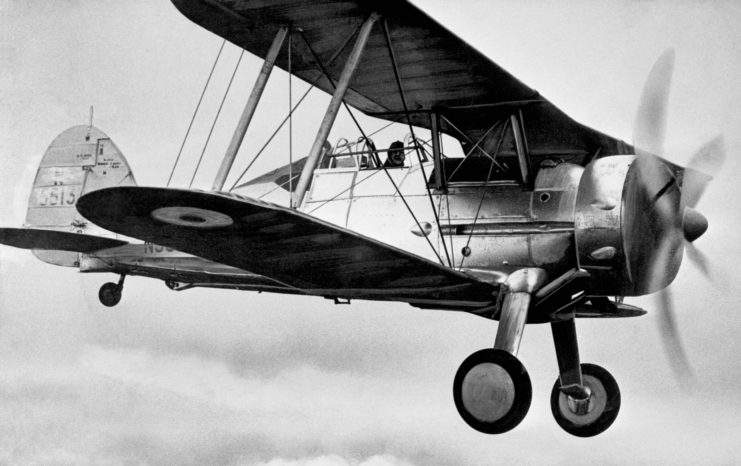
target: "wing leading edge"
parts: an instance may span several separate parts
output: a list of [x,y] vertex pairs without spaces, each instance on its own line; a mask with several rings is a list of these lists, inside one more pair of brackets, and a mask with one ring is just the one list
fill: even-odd
[[85,195],[79,199],[77,207],[82,215],[104,228],[268,277],[304,293],[358,299],[366,298],[404,301],[414,304],[437,304],[441,307],[474,311],[493,305],[499,288],[393,247],[294,210],[231,194],[175,189],[132,187],[117,187],[99,190]]

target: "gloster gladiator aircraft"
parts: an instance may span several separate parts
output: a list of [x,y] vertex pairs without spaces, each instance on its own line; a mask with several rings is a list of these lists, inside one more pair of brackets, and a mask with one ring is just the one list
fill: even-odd
[[[707,230],[708,222],[694,207],[725,156],[720,137],[702,146],[686,169],[661,158],[668,90],[674,59],[671,50],[661,56],[649,75],[638,110],[632,145],[581,125],[407,1],[332,0],[172,0],[179,11],[195,23],[265,61],[210,191],[137,186],[125,157],[104,133],[91,125],[75,126],[58,135],[45,152],[32,187],[25,228],[1,228],[0,243],[28,249],[46,263],[121,276],[100,288],[99,299],[106,307],[118,304],[127,274],[162,279],[171,290],[209,287],[318,296],[345,302],[354,299],[404,302],[418,308],[463,311],[499,321],[493,346],[474,353],[461,364],[453,383],[453,400],[463,420],[476,430],[496,435],[518,426],[530,407],[532,391],[529,375],[516,356],[526,323],[551,325],[559,371],[551,396],[551,410],[558,424],[572,435],[588,437],[604,432],[617,417],[622,398],[615,379],[601,366],[580,363],[575,318],[634,317],[646,312],[623,302],[624,297],[663,292],[665,319],[671,319],[667,288],[679,270],[684,250],[702,266],[703,256],[690,244]],[[276,66],[332,96],[307,156],[231,189],[223,188],[270,73]],[[330,145],[327,138],[342,104],[352,111],[406,125],[409,136],[382,149],[361,129],[360,141]],[[459,142],[463,157],[445,155],[443,137]],[[685,361],[674,331],[665,335],[678,362]],[[291,199],[285,206],[268,200],[278,195]]]

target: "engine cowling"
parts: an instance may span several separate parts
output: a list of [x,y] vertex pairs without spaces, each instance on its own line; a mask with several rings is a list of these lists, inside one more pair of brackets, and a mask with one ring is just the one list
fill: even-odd
[[587,165],[579,184],[575,209],[575,240],[579,265],[592,274],[591,293],[624,296],[636,296],[655,292],[669,285],[679,270],[683,252],[682,217],[679,213],[681,193],[679,183],[683,171],[656,158],[651,159],[655,167],[649,180],[639,172],[642,168],[633,155],[601,157]]

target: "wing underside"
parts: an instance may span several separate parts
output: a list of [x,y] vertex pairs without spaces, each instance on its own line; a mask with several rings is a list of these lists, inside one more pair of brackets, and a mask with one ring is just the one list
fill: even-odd
[[492,306],[499,288],[425,259],[294,210],[235,195],[187,190],[155,188],[119,187],[99,190],[81,197],[76,206],[82,215],[104,228],[265,276],[302,293],[358,299],[368,298],[434,304],[461,309],[474,310]]

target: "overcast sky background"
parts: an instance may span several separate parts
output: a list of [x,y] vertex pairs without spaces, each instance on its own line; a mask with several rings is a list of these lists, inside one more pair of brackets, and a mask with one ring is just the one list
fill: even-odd
[[[169,291],[158,281],[129,277],[121,304],[110,310],[97,303],[97,287],[114,276],[87,275],[37,262],[28,251],[0,248],[0,464],[373,464],[731,464],[739,462],[738,439],[741,434],[739,275],[739,153],[741,149],[741,6],[736,2],[647,1],[619,2],[464,1],[418,0],[424,10],[579,121],[629,142],[642,84],[655,59],[669,46],[675,47],[677,59],[670,101],[666,157],[684,164],[696,148],[719,133],[725,135],[729,160],[698,206],[710,220],[710,231],[695,243],[714,263],[715,286],[686,262],[672,286],[678,308],[677,317],[697,381],[694,392],[682,392],[672,375],[662,348],[655,313],[637,319],[578,321],[582,360],[603,365],[615,375],[623,395],[622,411],[612,428],[597,438],[579,439],[562,432],[552,418],[548,399],[558,372],[548,326],[528,326],[519,355],[532,377],[534,397],[528,417],[512,432],[492,437],[472,431],[458,416],[452,400],[452,379],[459,365],[470,353],[492,345],[497,323],[466,314],[416,310],[403,304],[360,302],[340,307],[321,299],[211,290]],[[127,157],[141,185],[164,185],[221,39],[187,21],[168,1],[0,1],[0,224],[21,226],[36,166],[52,138],[71,125],[87,123],[89,105],[95,105],[95,124],[109,135]],[[211,144],[197,187],[209,186],[261,61],[246,55]],[[236,165],[242,168],[286,113],[286,73],[275,72]],[[186,162],[176,176],[176,186],[186,184],[239,50],[230,44],[185,153]],[[297,116],[294,148],[307,150],[328,98],[317,92]],[[282,136],[253,174],[286,163],[287,142]],[[330,139],[355,134],[344,117]],[[655,309],[650,297],[627,302]],[[371,130],[383,124],[365,120]]]

